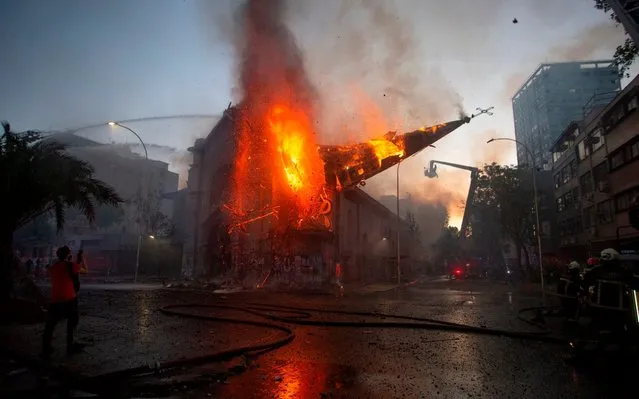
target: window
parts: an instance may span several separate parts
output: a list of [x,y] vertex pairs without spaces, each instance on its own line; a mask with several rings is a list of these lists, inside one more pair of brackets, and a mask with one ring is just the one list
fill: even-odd
[[555,163],[560,159],[563,154],[563,152],[559,151],[554,151],[552,154],[554,164]]
[[582,231],[582,226],[580,218],[571,218],[564,221],[560,222],[559,227],[560,232],[560,236],[568,236],[578,234]]
[[591,151],[589,152],[593,152],[601,148],[604,144],[604,138],[602,135],[602,130],[600,129],[596,129],[595,131],[591,133],[589,137],[589,141],[591,145]]
[[576,160],[572,160],[569,165],[571,176],[571,178],[577,175],[577,164]]
[[561,183],[564,184],[565,184],[571,179],[570,168],[569,166],[566,166],[562,169],[561,174]]
[[620,194],[615,197],[615,208],[616,212],[621,212],[626,211],[631,208],[638,205],[634,202],[639,198],[639,186],[630,189]]
[[611,199],[606,201],[600,202],[597,206],[597,220],[598,224],[604,224],[612,222],[612,203]]
[[560,197],[556,199],[556,202],[557,212],[563,212],[565,208],[564,207],[563,197]]
[[554,175],[554,186],[555,188],[559,188],[561,185],[561,173],[559,173]]
[[580,177],[580,183],[581,193],[584,194],[590,193],[593,191],[593,187],[591,175],[591,172],[586,172],[585,174]]
[[583,230],[583,228],[581,218],[578,217],[574,219],[574,234],[580,234]]
[[633,159],[639,157],[639,140],[633,143],[630,148],[630,155],[631,159]]
[[625,109],[621,107],[617,108],[610,117],[610,123],[614,125],[615,124],[619,122],[624,117],[625,113]]
[[564,202],[564,205],[566,209],[573,206],[574,201],[573,196],[571,191],[569,191],[569,192],[565,194],[563,198]]
[[629,112],[630,111],[633,110],[637,108],[639,102],[636,96],[629,101],[627,108]]
[[584,221],[583,226],[586,227],[591,227],[596,225],[596,221],[595,217],[596,215],[594,206],[591,206],[585,209],[584,210]]
[[628,195],[624,193],[617,196],[616,195],[615,202],[615,207],[617,211],[617,212],[621,212],[630,208],[630,199]]
[[625,153],[624,149],[622,149],[611,155],[610,160],[610,166],[611,170],[613,170],[621,166],[625,163],[626,160]]
[[590,149],[589,145],[584,141],[586,140],[583,140],[579,142],[578,147],[578,156],[580,160],[585,160],[590,154]]
[[606,162],[602,162],[593,169],[593,174],[595,185],[596,186],[598,186],[600,182],[605,181],[608,173],[608,166]]

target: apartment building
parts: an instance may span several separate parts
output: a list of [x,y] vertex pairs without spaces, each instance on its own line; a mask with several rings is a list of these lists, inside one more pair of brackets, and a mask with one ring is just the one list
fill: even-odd
[[638,205],[639,189],[639,115],[636,111],[639,101],[639,77],[637,77],[606,106],[585,116],[584,120],[570,123],[550,150],[552,154],[556,208],[559,230],[559,249],[564,256],[580,259],[593,255],[608,247],[623,249],[638,249],[639,231],[630,226],[629,210]]

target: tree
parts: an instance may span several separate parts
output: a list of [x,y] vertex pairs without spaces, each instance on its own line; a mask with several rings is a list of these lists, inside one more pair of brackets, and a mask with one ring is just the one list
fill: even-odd
[[12,286],[12,268],[14,264],[13,237],[17,230],[42,215],[53,215],[58,232],[64,227],[66,210],[71,207],[78,209],[92,223],[96,217],[96,204],[117,205],[122,201],[111,187],[93,177],[94,170],[89,164],[70,155],[65,150],[65,146],[53,140],[44,139],[39,132],[29,131],[20,133],[12,132],[9,123],[2,122],[4,132],[0,138],[0,178],[4,208],[1,218],[0,229],[0,279],[2,283],[0,294],[5,300],[10,295]]
[[478,179],[477,191],[475,197],[475,202],[480,208],[491,212],[498,221],[503,234],[514,242],[517,250],[517,263],[519,270],[525,273],[528,268],[524,269],[521,263],[522,250],[527,256],[527,247],[533,235],[534,217],[534,199],[531,181],[531,171],[523,168],[504,166],[494,163],[483,168]]
[[[620,77],[629,77],[628,70],[639,54],[639,49],[631,38],[627,37],[624,43],[618,46],[613,56],[620,69]],[[595,8],[601,10],[606,13],[609,13],[610,17],[615,23],[620,24],[621,22],[611,8],[606,0],[594,0],[595,4]]]
[[171,236],[173,232],[173,226],[169,218],[160,211],[162,196],[162,192],[154,188],[148,187],[144,184],[141,184],[131,200],[134,210],[133,216],[142,234],[148,234],[165,238]]

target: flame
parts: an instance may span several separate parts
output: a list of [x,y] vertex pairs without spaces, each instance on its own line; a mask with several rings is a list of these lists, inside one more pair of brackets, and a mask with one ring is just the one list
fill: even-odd
[[426,133],[433,134],[437,132],[440,129],[446,126],[447,124],[445,123],[441,123],[443,124],[440,124],[432,126],[426,126],[422,127],[419,129],[418,130]]
[[300,109],[296,110],[292,107],[280,104],[272,107],[267,116],[267,121],[272,138],[277,145],[276,151],[279,156],[271,160],[276,173],[283,179],[278,183],[284,183],[290,190],[289,194],[295,194],[299,204],[306,212],[319,195],[325,182],[323,171],[323,163],[317,150],[318,146],[311,128],[310,120],[306,112]]
[[282,164],[282,169],[289,185],[293,191],[298,192],[303,189],[314,165],[310,161],[312,157],[305,157],[306,151],[316,152],[317,145],[311,141],[312,135],[308,127],[305,122],[305,115],[301,113],[296,113],[292,110],[279,105],[273,107],[268,118],[268,123],[278,145],[277,150],[280,155]]
[[[378,160],[378,166],[381,166],[382,161],[387,158],[394,156],[399,156],[400,158],[404,156],[404,150],[397,145],[391,141],[383,138],[379,139],[372,139],[368,141],[374,152]],[[362,173],[358,173],[363,175],[363,170]]]

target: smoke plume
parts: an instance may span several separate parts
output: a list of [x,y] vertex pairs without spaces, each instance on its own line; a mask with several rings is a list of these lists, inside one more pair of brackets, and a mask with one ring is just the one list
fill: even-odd
[[598,24],[586,28],[564,42],[553,46],[542,56],[535,54],[528,60],[522,63],[518,71],[508,77],[501,98],[510,106],[510,100],[536,68],[542,63],[583,61],[593,59],[611,59],[616,47],[625,41],[625,33],[622,27],[617,25],[610,20],[606,20]]

